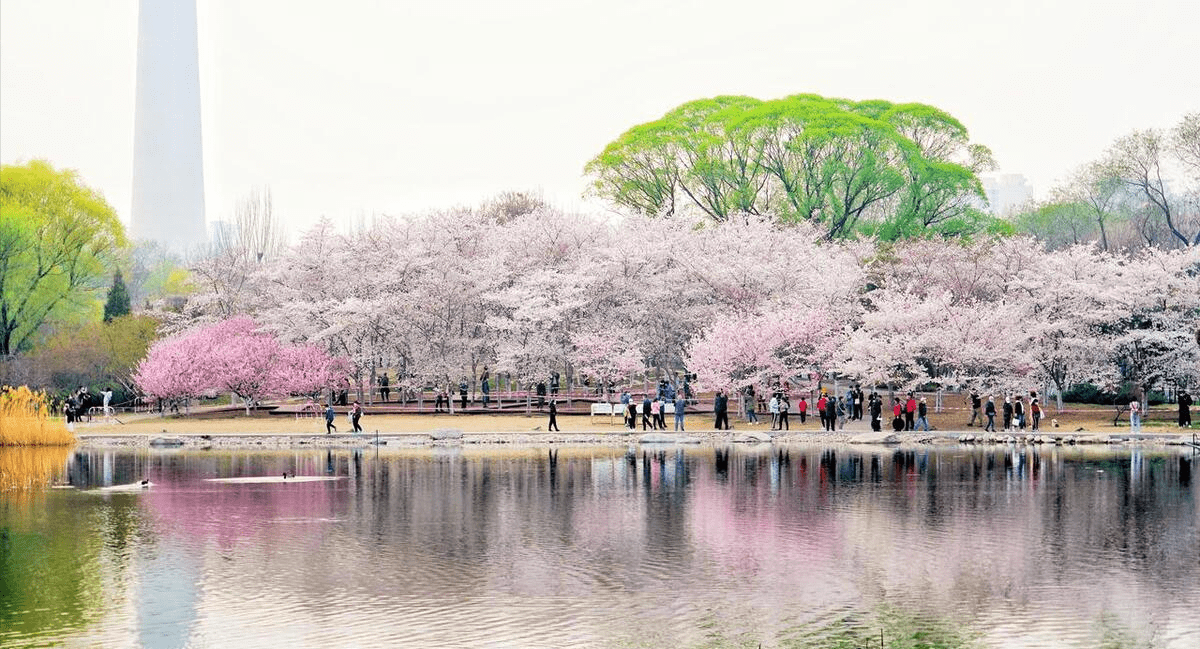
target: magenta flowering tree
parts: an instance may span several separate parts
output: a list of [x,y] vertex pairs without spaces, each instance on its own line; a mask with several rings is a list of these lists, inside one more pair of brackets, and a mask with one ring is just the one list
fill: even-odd
[[166,399],[190,399],[210,390],[229,391],[243,399],[248,415],[252,405],[266,397],[290,394],[315,394],[332,385],[349,367],[344,359],[332,358],[318,348],[310,346],[284,346],[272,335],[263,331],[252,318],[239,316],[193,330],[155,345],[135,373],[136,383],[145,394]]
[[157,341],[152,346],[133,374],[133,381],[146,396],[170,402],[184,401],[185,406],[189,399],[198,397],[209,387],[205,370],[196,364],[202,353],[196,337],[185,334]]
[[340,357],[332,357],[319,347],[311,345],[283,346],[279,353],[279,362],[273,367],[276,374],[274,381],[283,393],[307,396],[317,400],[325,390],[334,388],[342,377],[350,375],[353,371],[351,364],[345,359]]
[[207,357],[202,363],[207,366],[209,379],[219,389],[230,391],[243,399],[248,416],[252,405],[266,397],[284,393],[285,387],[280,381],[281,345],[273,336],[260,332],[258,324],[248,317],[238,316],[201,329],[196,333],[201,345],[209,351]]

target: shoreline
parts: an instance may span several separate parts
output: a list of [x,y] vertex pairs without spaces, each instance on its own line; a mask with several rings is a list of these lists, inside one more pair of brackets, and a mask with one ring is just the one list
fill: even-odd
[[76,434],[77,446],[87,448],[222,449],[368,448],[376,445],[409,448],[476,445],[605,446],[679,446],[713,444],[835,444],[901,446],[1086,446],[1189,447],[1193,438],[1188,430],[1177,433],[1040,433],[984,435],[964,431],[884,432],[841,431],[835,432],[795,431],[773,436],[769,431],[731,431],[703,430],[683,433],[597,430],[555,432],[533,431],[468,431],[446,428],[423,432],[385,432],[325,434],[228,432],[188,433]]

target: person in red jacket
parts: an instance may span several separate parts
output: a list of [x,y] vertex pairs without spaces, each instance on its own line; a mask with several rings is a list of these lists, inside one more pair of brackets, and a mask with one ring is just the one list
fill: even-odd
[[808,407],[806,398],[802,396],[797,406],[800,420],[801,424],[804,424],[806,420],[806,414]]
[[825,405],[827,398],[823,393],[816,403],[816,407],[818,415],[820,419],[822,431],[826,429],[825,410]]
[[899,397],[894,397],[893,413],[894,417],[892,421],[893,430],[898,432],[904,429],[904,421],[903,416],[904,410],[904,406]]
[[915,414],[917,407],[917,402],[912,392],[910,392],[904,408],[905,418],[905,430],[911,431],[915,430]]

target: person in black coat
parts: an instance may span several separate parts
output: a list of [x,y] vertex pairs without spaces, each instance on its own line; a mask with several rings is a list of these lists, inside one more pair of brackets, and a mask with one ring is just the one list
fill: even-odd
[[837,419],[837,396],[829,395],[826,400],[824,416],[823,420],[827,431],[831,432],[835,431]]
[[870,395],[869,410],[869,416],[871,420],[871,427],[874,432],[881,432],[882,401],[878,394],[873,393]]
[[641,417],[643,431],[648,428],[655,429],[655,423],[651,418],[652,401],[649,394],[645,394],[642,403],[642,419]]
[[559,428],[556,421],[557,409],[556,400],[552,399],[549,404],[549,417],[548,430],[559,431]]
[[1178,397],[1178,421],[1180,427],[1191,427],[1191,422],[1190,406],[1193,402],[1192,397],[1186,391],[1182,391]]
[[714,399],[715,427],[718,430],[728,430],[729,428],[727,409],[727,398],[722,391],[718,391]]
[[993,397],[989,396],[985,408],[985,414],[987,418],[987,423],[984,429],[986,431],[996,432],[995,431],[994,421],[996,413],[996,409]]

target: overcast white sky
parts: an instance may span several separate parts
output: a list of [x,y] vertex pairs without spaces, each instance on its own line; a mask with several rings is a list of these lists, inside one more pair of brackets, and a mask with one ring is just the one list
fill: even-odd
[[[966,124],[974,140],[992,147],[1003,172],[1024,174],[1042,192],[1077,165],[1097,157],[1115,138],[1135,128],[1169,127],[1188,111],[1200,110],[1200,3],[1195,0],[1042,0],[979,2],[971,0],[715,1],[602,0],[402,1],[198,0],[207,219],[226,218],[237,199],[256,187],[271,186],[276,210],[295,231],[326,215],[342,225],[363,216],[473,203],[504,189],[534,189],[568,209],[602,209],[583,202],[583,165],[621,132],[691,99],[738,93],[767,99],[805,92],[850,98],[924,102],[946,109]],[[130,206],[138,0],[0,0],[0,160],[9,163],[38,157],[79,171],[87,183],[101,190],[128,224]]]

